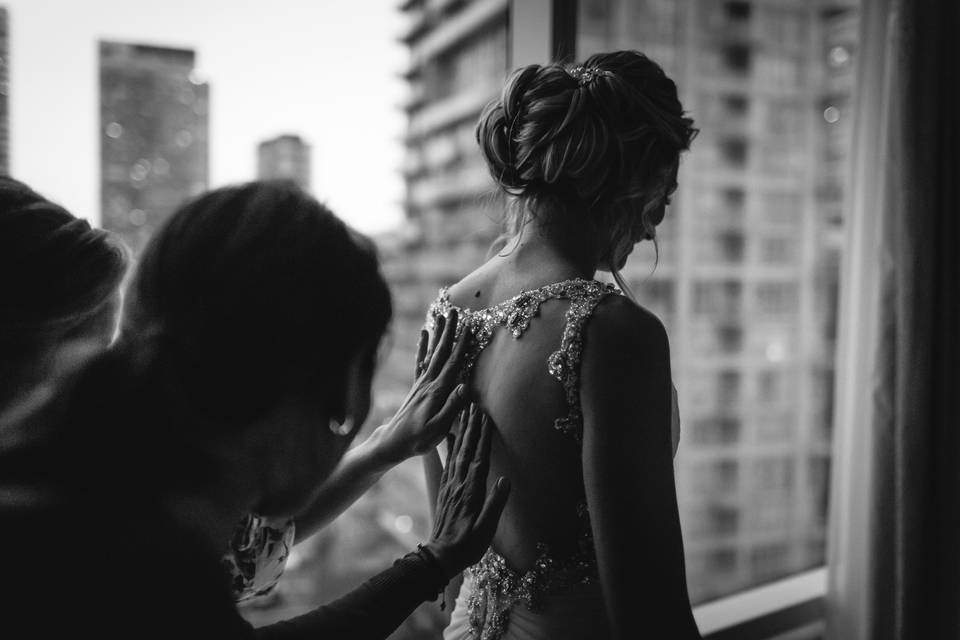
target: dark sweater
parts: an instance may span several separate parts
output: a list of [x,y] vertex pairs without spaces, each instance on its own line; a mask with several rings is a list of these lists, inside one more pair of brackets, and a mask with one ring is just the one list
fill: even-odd
[[364,639],[385,638],[423,601],[435,598],[444,580],[437,566],[417,554],[408,555],[343,598],[285,622],[255,629],[238,614],[219,550],[166,515],[159,501],[137,495],[93,491],[83,482],[64,482],[62,453],[51,456],[38,449],[30,452],[0,450],[0,638],[259,638]]

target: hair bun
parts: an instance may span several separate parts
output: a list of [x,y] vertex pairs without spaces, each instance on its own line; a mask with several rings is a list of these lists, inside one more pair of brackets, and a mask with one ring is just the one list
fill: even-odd
[[500,98],[488,104],[481,113],[476,130],[477,140],[494,180],[508,192],[519,194],[530,184],[530,176],[524,176],[518,165],[515,139],[526,109],[527,91],[530,86],[545,67],[534,64],[519,69],[512,74],[502,90]]
[[582,64],[568,68],[558,63],[523,67],[510,75],[499,99],[486,106],[476,128],[477,140],[494,180],[508,193],[533,200],[550,197],[565,205],[573,198],[581,209],[608,211],[610,207],[631,199],[648,197],[652,189],[660,184],[696,132],[690,119],[684,117],[675,85],[656,63],[635,50],[594,55]]

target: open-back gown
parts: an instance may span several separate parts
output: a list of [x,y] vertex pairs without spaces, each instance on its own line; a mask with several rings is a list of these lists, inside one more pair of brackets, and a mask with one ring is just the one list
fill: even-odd
[[[538,558],[529,570],[519,571],[509,565],[506,559],[490,548],[478,563],[466,570],[450,623],[444,634],[445,640],[567,640],[606,637],[606,615],[601,591],[585,492],[581,488],[581,495],[569,505],[577,514],[579,525],[576,553],[561,557],[555,556],[545,544],[537,543]],[[499,330],[508,330],[514,339],[521,339],[544,303],[550,300],[568,301],[563,330],[557,341],[557,347],[544,364],[552,377],[562,386],[566,402],[566,413],[556,417],[553,427],[569,437],[570,446],[579,448],[582,444],[583,422],[580,400],[580,371],[585,327],[600,302],[608,296],[623,295],[612,285],[591,280],[573,279],[527,291],[492,307],[474,310],[454,306],[445,287],[427,312],[426,327],[432,331],[437,318],[452,308],[458,309],[461,329],[471,332],[473,341],[465,361],[463,376],[469,378],[479,357]],[[679,422],[674,394],[674,452],[679,436]]]

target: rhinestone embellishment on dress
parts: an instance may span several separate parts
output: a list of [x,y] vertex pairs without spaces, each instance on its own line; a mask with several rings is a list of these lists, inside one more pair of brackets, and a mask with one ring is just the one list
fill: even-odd
[[559,349],[548,357],[547,365],[549,373],[563,384],[569,414],[556,420],[554,428],[579,440],[582,436],[582,417],[579,394],[579,370],[582,353],[582,337],[585,324],[601,300],[608,295],[620,293],[613,285],[590,280],[574,279],[523,292],[513,298],[489,308],[476,310],[456,308],[450,301],[448,290],[444,287],[428,309],[426,325],[432,331],[436,319],[452,308],[458,309],[461,330],[470,330],[475,339],[467,355],[462,377],[468,378],[480,354],[489,344],[497,327],[503,326],[517,339],[529,328],[531,320],[539,314],[540,306],[550,299],[568,299],[571,304],[566,314],[566,322]]
[[[454,308],[458,309],[461,330],[470,331],[474,339],[467,355],[462,377],[468,379],[481,353],[490,343],[498,327],[505,327],[515,339],[521,338],[545,301],[556,299],[570,300],[560,346],[547,360],[548,372],[563,385],[568,414],[555,420],[555,428],[581,442],[583,418],[580,403],[579,389],[584,327],[603,297],[620,292],[612,285],[590,280],[574,279],[524,292],[502,303],[486,309],[473,310],[456,307],[451,303],[447,288],[442,289],[427,313],[426,325],[432,331],[437,317]],[[543,543],[537,545],[539,556],[530,570],[522,573],[510,567],[505,559],[490,548],[477,564],[467,570],[474,583],[467,599],[467,611],[471,637],[480,640],[498,640],[507,630],[511,608],[521,603],[533,611],[539,609],[544,594],[555,593],[579,585],[588,585],[597,580],[597,570],[586,499],[582,497],[575,507],[580,521],[579,551],[563,559],[555,559]]]

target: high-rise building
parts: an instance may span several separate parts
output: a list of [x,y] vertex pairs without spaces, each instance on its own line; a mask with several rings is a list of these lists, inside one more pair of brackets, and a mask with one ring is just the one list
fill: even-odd
[[136,252],[184,199],[204,191],[208,182],[208,85],[197,80],[194,71],[195,53],[191,50],[105,41],[99,43],[100,92],[101,200],[103,226],[119,234]]
[[508,0],[473,0],[466,2],[432,2],[409,0],[400,4],[409,24],[402,38],[410,50],[409,65],[404,74],[408,82],[406,152],[402,169],[406,183],[406,226],[383,244],[382,267],[393,289],[395,302],[394,346],[381,378],[386,388],[398,390],[382,397],[402,400],[399,389],[410,381],[416,339],[427,307],[442,285],[451,284],[482,262],[489,244],[499,233],[502,203],[475,142],[474,129],[483,106],[499,94],[508,70]]
[[680,393],[683,428],[677,475],[691,597],[698,602],[824,563],[828,488],[834,344],[844,150],[848,144],[850,68],[856,33],[853,3],[798,0],[657,1],[589,0],[581,3],[577,58],[604,50],[641,49],[661,64],[680,86],[682,102],[702,130],[681,165],[680,190],[660,229],[659,265],[651,275],[652,256],[648,248],[631,261],[624,273],[643,303],[662,317],[671,335],[674,379]]
[[258,147],[258,179],[277,179],[281,178],[290,179],[297,183],[302,189],[309,191],[311,184],[310,174],[311,170],[311,148],[303,139],[295,135],[282,135],[260,143]]
[[[660,316],[671,334],[674,379],[680,393],[683,433],[676,471],[692,599],[701,601],[821,564],[825,554],[836,300],[844,174],[844,151],[849,143],[849,104],[856,37],[855,1],[829,0],[581,0],[576,15],[576,59],[616,49],[642,49],[678,83],[682,101],[702,131],[681,166],[680,189],[658,233],[659,257],[649,245],[638,250],[623,273],[642,303]],[[408,231],[386,251],[385,270],[395,289],[403,341],[417,330],[425,307],[440,285],[455,281],[480,264],[487,245],[497,232],[495,209],[489,208],[491,184],[472,133],[482,104],[497,94],[507,70],[508,3],[491,0],[452,3],[409,0],[401,5],[411,22],[405,39],[411,50],[409,116],[406,163]],[[405,342],[395,369],[400,377],[413,355]]]
[[9,75],[10,71],[9,56],[9,17],[8,10],[0,5],[0,175],[8,175],[10,170],[9,137]]

